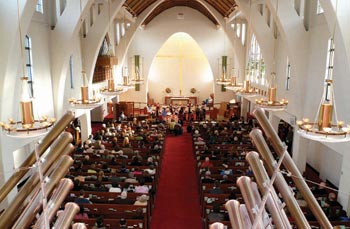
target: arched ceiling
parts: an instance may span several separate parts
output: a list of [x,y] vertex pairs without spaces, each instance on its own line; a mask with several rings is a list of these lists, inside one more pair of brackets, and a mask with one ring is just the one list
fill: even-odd
[[[195,0],[165,0],[154,9],[148,17],[144,20],[143,25],[147,25],[151,21],[158,15],[164,11],[170,8],[178,6],[184,6],[189,7],[196,10],[200,12],[216,25],[219,24],[215,18],[199,1]],[[206,2],[219,12],[223,17],[229,17],[230,14],[236,10],[237,6],[234,0],[203,0]],[[124,4],[126,8],[134,17],[138,17],[146,8],[158,0],[126,0]]]

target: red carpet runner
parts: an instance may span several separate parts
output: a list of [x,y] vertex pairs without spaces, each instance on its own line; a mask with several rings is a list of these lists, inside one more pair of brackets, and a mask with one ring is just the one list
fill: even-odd
[[196,176],[195,161],[192,152],[192,142],[190,134],[184,133],[183,135],[177,136],[168,136],[165,142],[165,146],[158,188],[156,195],[155,205],[151,225],[151,229],[198,229],[202,228],[200,212],[198,185],[198,181]]

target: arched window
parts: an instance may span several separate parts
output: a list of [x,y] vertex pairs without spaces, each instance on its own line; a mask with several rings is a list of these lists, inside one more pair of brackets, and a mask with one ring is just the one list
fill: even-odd
[[36,6],[36,12],[43,14],[44,13],[43,0],[38,0]]
[[26,66],[26,75],[28,78],[28,80],[30,95],[32,97],[34,96],[33,83],[33,70],[32,53],[32,48],[31,39],[27,34],[25,37],[25,48]]
[[287,56],[287,60],[286,73],[286,83],[285,87],[286,85],[286,90],[290,90],[290,86],[291,72],[291,65],[288,57]]
[[262,56],[261,50],[259,45],[254,34],[252,36],[249,53],[248,69],[250,76],[250,80],[254,83],[262,85],[265,85],[265,65],[264,60]]
[[317,14],[321,14],[324,13],[324,9],[322,7],[320,0],[317,0],[317,8],[316,12]]

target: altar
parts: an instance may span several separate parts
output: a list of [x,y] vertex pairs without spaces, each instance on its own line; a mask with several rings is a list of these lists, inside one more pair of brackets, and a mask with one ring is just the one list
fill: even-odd
[[168,105],[186,105],[190,104],[195,105],[197,104],[197,97],[189,96],[165,96],[165,104]]

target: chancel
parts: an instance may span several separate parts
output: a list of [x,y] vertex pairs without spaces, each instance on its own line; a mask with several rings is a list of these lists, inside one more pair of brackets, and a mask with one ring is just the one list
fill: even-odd
[[348,93],[350,82],[350,35],[348,27],[350,20],[349,0],[214,0],[77,0],[73,1],[27,0],[0,1],[0,77],[0,228],[118,228],[151,229],[177,228],[188,229],[217,228],[350,228],[349,142],[350,138],[350,105]]

